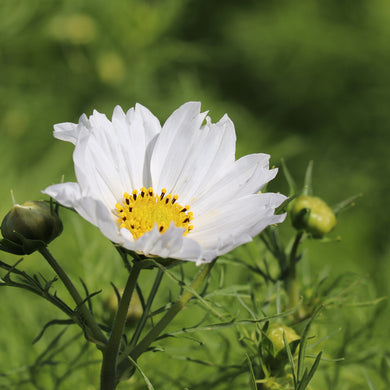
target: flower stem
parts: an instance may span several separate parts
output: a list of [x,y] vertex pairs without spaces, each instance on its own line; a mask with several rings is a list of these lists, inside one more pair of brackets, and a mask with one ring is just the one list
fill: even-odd
[[141,270],[141,262],[135,262],[130,273],[122,296],[119,303],[118,310],[115,317],[110,337],[106,346],[103,352],[103,359],[101,373],[101,390],[115,390],[117,383],[117,363],[120,346],[124,328],[127,318],[129,304]]
[[168,311],[140,342],[137,346],[130,350],[127,348],[124,352],[122,359],[123,360],[128,354],[135,362],[142,353],[146,351],[152,342],[156,340],[156,339],[177,314],[187,303],[193,295],[193,291],[198,289],[211,270],[215,262],[216,261],[206,264],[197,274],[191,284],[189,289],[186,289],[175,303],[171,307]]
[[101,346],[106,344],[107,340],[88,308],[86,307],[85,302],[80,295],[78,291],[68,276],[45,246],[39,250],[43,257],[44,257],[63,283],[72,297],[77,306],[78,311],[81,315],[81,320],[82,320],[79,324],[82,328],[87,327],[87,332],[89,337],[97,344]]
[[[303,232],[298,232],[293,243],[290,254],[289,259],[289,272],[288,287],[289,307],[291,308],[295,307],[299,305],[299,292],[297,282],[296,270],[297,252],[298,248],[303,236]],[[300,306],[294,316],[298,319],[302,316],[302,309]]]
[[151,290],[141,318],[137,325],[136,329],[130,342],[129,348],[134,347],[138,340],[145,325],[149,315],[152,304],[157,292],[161,282],[164,272],[160,269],[158,269],[156,277],[153,285]]

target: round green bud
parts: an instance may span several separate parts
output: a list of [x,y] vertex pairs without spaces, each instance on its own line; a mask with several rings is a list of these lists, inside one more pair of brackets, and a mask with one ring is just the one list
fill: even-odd
[[20,247],[22,252],[27,253],[31,253],[40,247],[49,243],[61,233],[63,228],[62,223],[58,215],[52,209],[49,204],[42,201],[28,201],[20,205],[16,204],[4,218],[1,225],[1,231],[3,236],[10,245],[14,247]]
[[335,214],[329,206],[321,199],[317,197],[303,195],[298,197],[293,201],[290,213],[293,226],[299,230],[304,230],[314,236],[319,238],[330,232],[335,226],[337,222]]
[[300,338],[295,331],[291,328],[285,325],[277,323],[272,323],[274,324],[270,324],[267,330],[266,335],[271,342],[272,342],[275,356],[279,352],[285,348],[284,338],[283,337],[283,333],[285,334],[288,344],[296,340],[299,340]]

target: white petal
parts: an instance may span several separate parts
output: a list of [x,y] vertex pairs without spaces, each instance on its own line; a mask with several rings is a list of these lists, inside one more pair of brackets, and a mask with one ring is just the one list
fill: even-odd
[[183,236],[183,228],[176,228],[172,222],[170,227],[164,234],[160,234],[157,225],[151,231],[147,232],[138,239],[135,242],[127,229],[122,228],[121,233],[125,240],[123,246],[127,249],[141,252],[146,255],[155,255],[164,258],[172,258],[184,260],[197,261],[201,253],[201,247],[196,241],[187,238]]
[[74,208],[77,213],[92,224],[98,227],[107,238],[117,243],[122,243],[123,241],[119,234],[118,225],[113,214],[101,201],[87,197],[81,194],[80,188],[77,183],[65,183],[61,184],[58,184],[47,187],[42,193],[49,195],[64,206]]
[[234,163],[235,159],[235,144],[236,138],[233,124],[226,115],[216,124],[211,124],[209,118],[207,124],[194,132],[193,142],[190,149],[187,157],[184,161],[182,170],[174,188],[173,192],[179,194],[179,201],[185,204],[191,204],[201,190],[207,186],[210,186],[222,176],[225,172],[230,170]]
[[190,234],[191,238],[196,240],[206,249],[217,248],[218,254],[222,254],[247,241],[262,230],[271,223],[279,222],[282,217],[273,215],[275,208],[281,204],[287,197],[279,194],[268,194],[254,194],[220,205],[220,207],[197,217],[192,221],[193,229]]
[[192,211],[197,215],[202,214],[209,209],[213,209],[219,205],[224,204],[240,197],[258,192],[262,187],[276,175],[277,169],[269,170],[268,165],[269,155],[265,154],[252,154],[243,157],[236,161],[230,170],[228,170],[220,180],[205,187],[202,192],[198,193],[196,198],[190,203]]
[[190,102],[183,105],[172,114],[166,121],[156,142],[151,160],[151,172],[154,189],[159,192],[162,188],[166,188],[169,193],[175,191],[176,185],[181,173],[187,157],[190,152],[195,132],[200,128],[206,114],[200,114],[200,103]]
[[112,154],[108,151],[111,146],[101,140],[105,137],[104,133],[110,131],[110,128],[106,129],[102,126],[110,126],[106,123],[100,127],[96,127],[90,132],[81,132],[73,155],[76,176],[83,195],[93,198],[102,200],[108,208],[113,208],[125,191],[119,172],[114,163]]
[[54,125],[54,130],[53,134],[55,138],[76,144],[78,139],[79,131],[80,127],[90,128],[89,120],[84,113],[79,120],[79,124],[76,124],[68,122],[58,124]]
[[66,207],[70,207],[73,208],[75,203],[81,198],[81,194],[80,189],[78,183],[69,182],[65,183],[51,185],[41,192],[48,195]]

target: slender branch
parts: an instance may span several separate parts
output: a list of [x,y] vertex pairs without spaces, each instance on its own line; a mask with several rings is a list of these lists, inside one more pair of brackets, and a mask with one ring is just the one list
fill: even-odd
[[101,373],[101,390],[115,390],[117,383],[116,375],[117,367],[117,361],[123,332],[128,312],[129,304],[141,270],[141,262],[135,262],[130,273],[121,299],[120,300],[118,310],[116,314],[112,328],[112,331],[108,342],[103,352],[103,359]]
[[138,340],[144,327],[150,312],[150,309],[157,292],[158,289],[160,285],[164,272],[159,268],[153,285],[151,290],[141,318],[137,325],[136,329],[130,342],[129,347],[130,348],[134,347]]
[[135,362],[139,356],[148,349],[151,343],[156,340],[156,339],[177,314],[187,303],[193,295],[193,291],[197,290],[210,272],[215,263],[215,259],[214,261],[205,265],[198,273],[191,284],[189,289],[186,289],[175,303],[171,307],[168,311],[140,342],[134,349],[126,348],[122,356],[122,361],[128,354]]
[[[295,307],[299,305],[299,294],[297,282],[296,267],[297,252],[298,248],[303,236],[303,232],[298,232],[296,236],[290,253],[289,260],[289,269],[288,286],[289,308]],[[297,316],[300,317],[302,313],[302,309],[298,309]]]
[[52,268],[61,280],[67,289],[76,304],[81,315],[83,324],[87,325],[87,328],[90,333],[89,335],[93,340],[95,342],[101,346],[106,344],[107,340],[91,313],[86,306],[84,301],[76,288],[68,276],[45,246],[39,250],[42,255],[47,261]]

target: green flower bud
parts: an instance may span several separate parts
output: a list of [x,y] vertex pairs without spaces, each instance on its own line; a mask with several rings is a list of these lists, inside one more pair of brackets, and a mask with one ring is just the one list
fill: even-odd
[[333,229],[337,222],[335,215],[329,206],[321,199],[317,197],[303,195],[296,198],[293,202],[290,213],[292,219],[292,223],[295,228],[300,230],[302,229],[311,234],[315,237],[319,238],[330,232]]
[[50,205],[42,201],[28,201],[20,205],[16,204],[4,218],[1,225],[1,230],[4,240],[2,240],[0,248],[15,254],[29,254],[51,242],[56,237],[61,234],[63,228],[62,223],[57,213],[53,211]]
[[285,333],[286,339],[289,345],[293,341],[301,339],[292,328],[282,324],[274,323],[270,324],[267,330],[266,335],[273,345],[274,355],[275,356],[282,350],[285,348],[283,333]]

